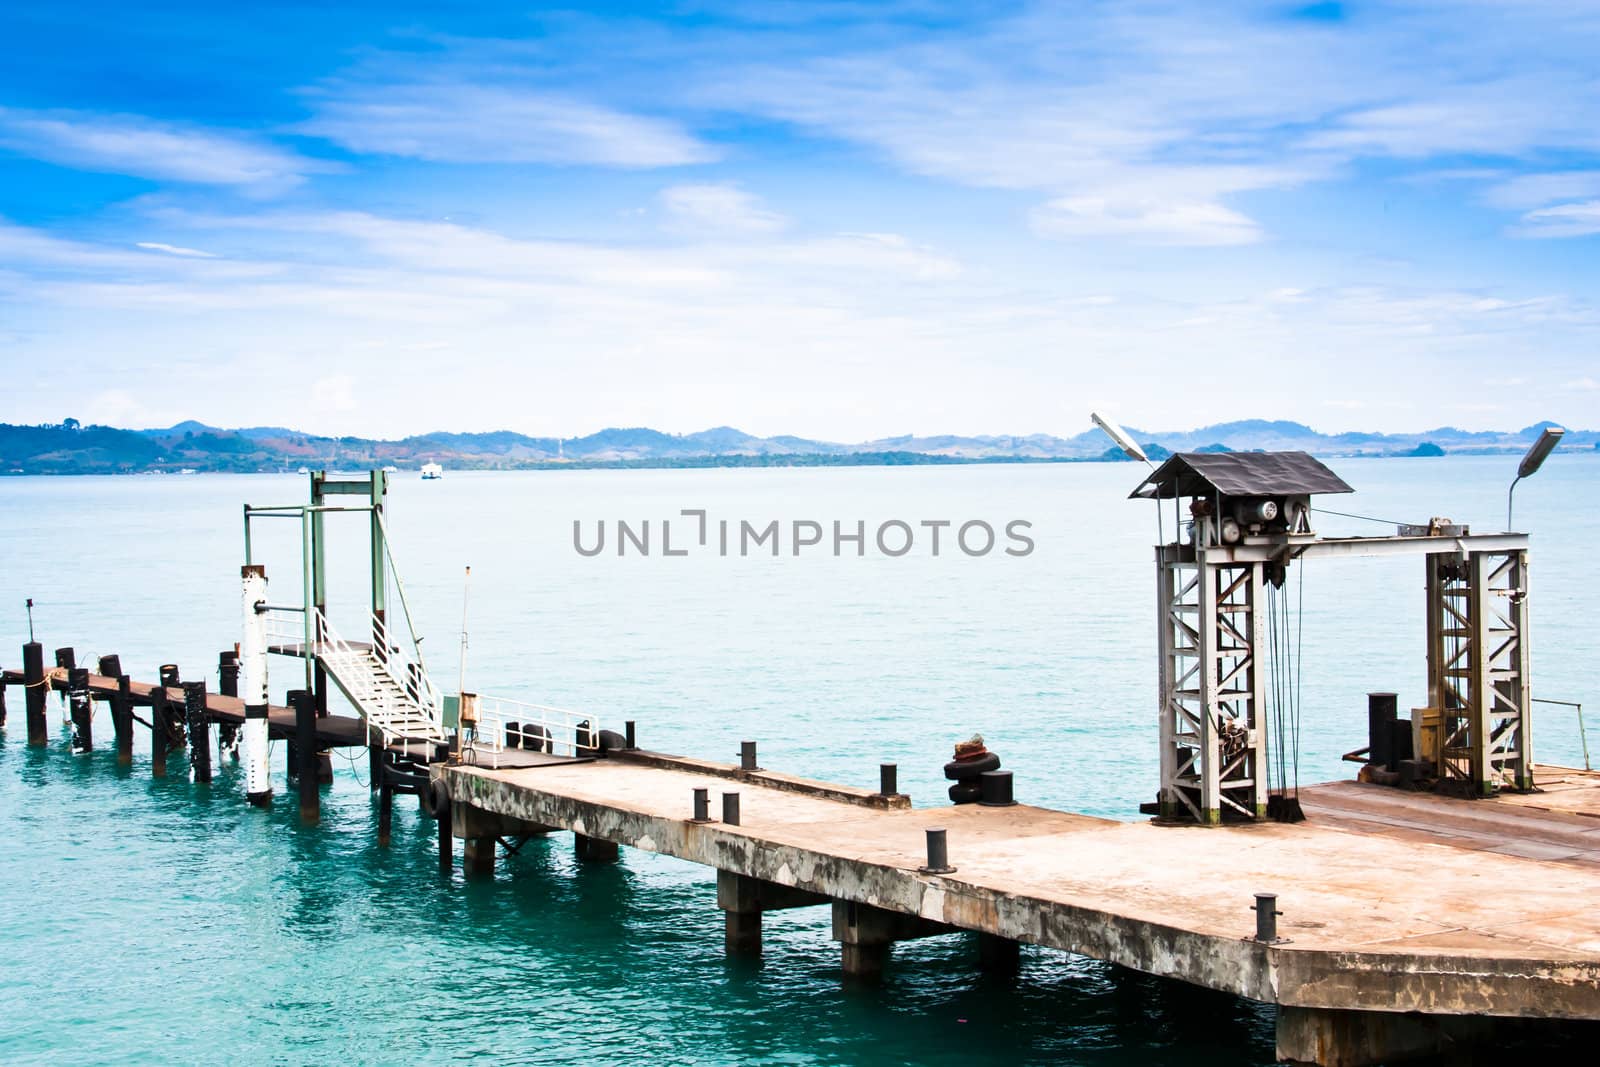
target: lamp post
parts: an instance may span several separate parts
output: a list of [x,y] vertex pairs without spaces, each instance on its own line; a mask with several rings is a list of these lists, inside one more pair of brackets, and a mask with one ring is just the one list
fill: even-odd
[[1565,432],[1563,428],[1554,426],[1547,426],[1542,431],[1539,437],[1529,449],[1520,462],[1516,476],[1508,490],[1508,498],[1506,532],[1512,532],[1513,496],[1517,483],[1537,472],[1548,457],[1555,449]]
[[[1157,468],[1141,447],[1118,425],[1095,412],[1091,412],[1091,418],[1095,425],[1108,435],[1122,452],[1130,459],[1145,462],[1153,471]],[[1164,526],[1162,521],[1160,501],[1156,500],[1156,509],[1158,524],[1158,545],[1165,545]],[[1175,540],[1180,536],[1179,528],[1175,526]]]

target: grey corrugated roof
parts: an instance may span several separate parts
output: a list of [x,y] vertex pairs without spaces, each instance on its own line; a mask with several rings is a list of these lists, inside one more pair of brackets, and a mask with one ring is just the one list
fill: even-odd
[[1275,496],[1326,493],[1347,493],[1355,491],[1322,463],[1304,451],[1279,452],[1205,453],[1176,453],[1167,460],[1135,489],[1130,498],[1162,498],[1220,495],[1229,496]]

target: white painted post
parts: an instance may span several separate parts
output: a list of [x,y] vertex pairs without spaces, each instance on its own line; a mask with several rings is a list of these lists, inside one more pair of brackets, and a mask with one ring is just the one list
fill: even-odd
[[245,764],[247,797],[252,804],[264,807],[270,800],[272,791],[269,762],[267,643],[265,607],[267,594],[267,579],[263,565],[246,565],[241,568],[243,630],[240,653],[241,681],[240,693],[244,703],[244,722],[241,745]]

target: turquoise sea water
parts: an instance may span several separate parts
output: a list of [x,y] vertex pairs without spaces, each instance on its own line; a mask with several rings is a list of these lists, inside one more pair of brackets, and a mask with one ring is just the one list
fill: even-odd
[[[773,914],[761,965],[725,962],[709,871],[634,851],[613,867],[577,866],[564,837],[533,844],[484,883],[436,874],[432,824],[402,802],[391,847],[379,849],[364,766],[337,759],[320,827],[301,829],[287,801],[264,814],[244,805],[238,765],[224,763],[210,786],[151,779],[142,735],[130,770],[116,767],[105,710],[96,716],[97,751],[84,757],[26,748],[21,693],[13,689],[0,751],[0,1060],[45,1063],[369,1063],[493,1059],[567,1063],[1246,1063],[1271,1061],[1271,1010],[1053,952],[1028,949],[1017,981],[981,977],[960,937],[902,944],[882,989],[841,988],[825,910]],[[595,711],[604,726],[635,718],[645,746],[733,760],[741,738],[758,739],[764,766],[837,781],[874,785],[879,760],[898,760],[901,785],[921,805],[944,801],[940,767],[953,740],[979,730],[1015,773],[1019,799],[1126,819],[1155,791],[1153,509],[1124,499],[1141,473],[1134,465],[1092,465],[450,474],[437,483],[399,475],[391,493],[390,530],[435,676],[455,688],[465,565],[471,565],[469,689]],[[301,501],[303,477],[0,478],[0,665],[18,667],[30,595],[41,642],[76,647],[80,664],[114,651],[137,678],[170,661],[213,680],[217,652],[237,640],[240,504]],[[1305,574],[1303,782],[1347,776],[1338,754],[1364,744],[1365,691],[1397,690],[1403,708],[1422,699],[1421,563],[1413,559],[1312,563]],[[1532,530],[1535,694],[1584,702],[1600,718],[1594,670],[1599,641],[1585,611],[1598,586],[1590,547],[1600,539],[1600,458],[1563,454],[1518,490],[1518,526]],[[704,508],[712,519],[865,524],[1029,520],[1036,549],[1026,557],[926,553],[834,557],[828,549],[740,558],[697,547],[685,558],[659,555],[659,520],[672,518],[675,548],[694,527],[679,511]],[[1325,502],[1337,510],[1411,522],[1440,514],[1496,531],[1514,457],[1333,462],[1359,493]],[[363,618],[364,536],[355,518],[335,529],[334,621],[353,634]],[[572,549],[574,519],[590,542],[598,519],[653,520],[653,555],[583,557]],[[1541,760],[1582,760],[1572,713],[1541,706],[1535,722]],[[294,531],[287,525],[258,542],[279,601],[297,601]],[[1374,524],[1323,515],[1323,533],[1383,532]],[[299,679],[276,659],[275,698]]]

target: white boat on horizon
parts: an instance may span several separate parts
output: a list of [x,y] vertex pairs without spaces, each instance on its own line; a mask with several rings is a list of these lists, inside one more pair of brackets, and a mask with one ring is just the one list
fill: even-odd
[[437,463],[427,463],[421,467],[421,478],[425,480],[436,480],[442,478],[443,470],[442,466]]

